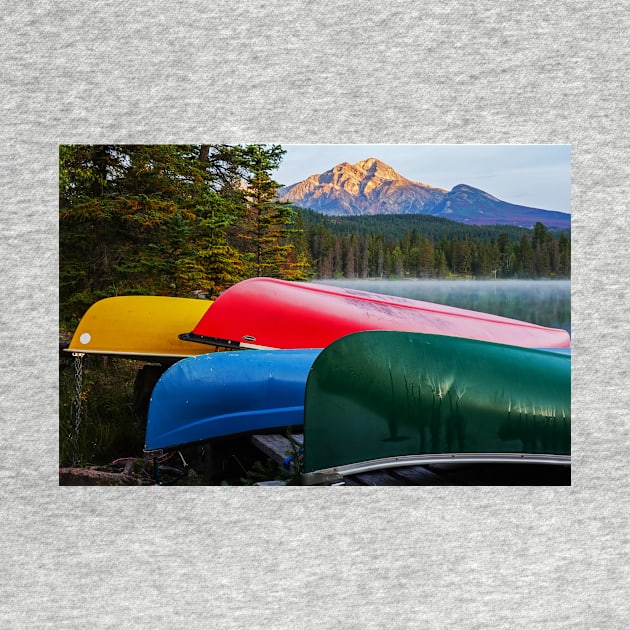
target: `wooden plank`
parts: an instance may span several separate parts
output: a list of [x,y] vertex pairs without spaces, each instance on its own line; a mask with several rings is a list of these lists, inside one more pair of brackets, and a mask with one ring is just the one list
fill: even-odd
[[352,481],[352,485],[371,485],[394,486],[429,485],[433,486],[438,485],[452,485],[448,478],[432,471],[423,466],[418,465],[416,466],[407,466],[377,470],[351,475],[343,478],[347,481]]
[[401,486],[410,485],[403,479],[401,479],[394,476],[387,470],[376,470],[363,473],[354,474],[345,478],[356,482],[361,485],[372,486]]
[[[279,434],[258,434],[251,437],[251,443],[273,460],[282,465],[287,457],[293,454],[294,447],[287,437]],[[303,434],[296,434],[291,437],[299,444],[303,444]]]
[[409,466],[392,469],[391,474],[408,482],[408,485],[450,485],[448,479],[422,466]]

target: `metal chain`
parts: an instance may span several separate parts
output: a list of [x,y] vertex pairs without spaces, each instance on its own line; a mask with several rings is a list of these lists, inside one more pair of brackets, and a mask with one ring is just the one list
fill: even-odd
[[73,443],[73,466],[80,464],[79,449],[78,443],[82,414],[82,399],[83,377],[83,353],[72,353],[74,358],[75,376],[75,390],[72,405],[74,413],[74,434],[71,438]]

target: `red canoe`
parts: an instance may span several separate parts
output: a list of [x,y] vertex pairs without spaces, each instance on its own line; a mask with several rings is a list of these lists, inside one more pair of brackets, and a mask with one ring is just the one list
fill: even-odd
[[253,278],[234,285],[220,295],[191,333],[180,335],[180,339],[234,348],[268,349],[322,348],[350,333],[369,330],[386,330],[428,333],[475,339],[524,347],[549,348],[570,346],[570,336],[565,330],[548,328],[529,323],[485,313],[427,302],[311,283],[291,282],[267,278]]

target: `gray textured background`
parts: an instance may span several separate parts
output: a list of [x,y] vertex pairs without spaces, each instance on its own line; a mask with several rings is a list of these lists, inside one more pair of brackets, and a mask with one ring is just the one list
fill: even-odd
[[[2,518],[0,528],[0,627],[5,628],[288,628],[627,628],[630,622],[627,463],[629,458],[627,328],[628,72],[628,2],[550,2],[315,2],[17,2],[3,2],[0,165],[2,244],[0,467]],[[59,488],[57,473],[57,144],[73,142],[202,142],[355,143],[571,143],[573,176],[573,484],[571,488],[327,488]]]

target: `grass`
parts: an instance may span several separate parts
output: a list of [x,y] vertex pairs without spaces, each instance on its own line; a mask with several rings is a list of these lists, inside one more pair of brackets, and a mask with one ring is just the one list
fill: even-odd
[[133,408],[133,386],[138,365],[135,361],[86,355],[83,359],[83,375],[80,393],[80,415],[77,428],[75,369],[72,357],[60,361],[60,399],[59,460],[60,466],[85,465],[102,465],[121,457],[142,456],[144,439],[144,417]]

